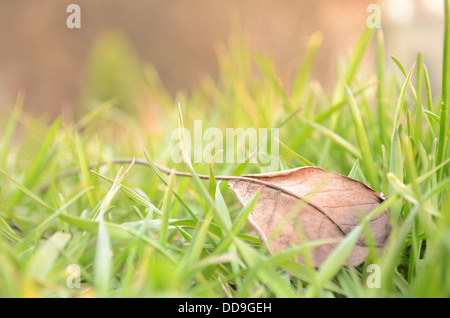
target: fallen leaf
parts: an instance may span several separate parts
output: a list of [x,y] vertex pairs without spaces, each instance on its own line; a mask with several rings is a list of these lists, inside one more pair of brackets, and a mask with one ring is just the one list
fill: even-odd
[[[310,250],[312,260],[315,267],[320,267],[335,248],[359,223],[366,216],[379,206],[386,198],[383,194],[379,193],[357,180],[338,174],[332,173],[317,167],[308,166],[289,170],[272,173],[237,176],[215,176],[217,180],[227,181],[230,187],[242,205],[247,205],[256,192],[260,192],[259,199],[249,217],[249,221],[263,242],[267,244],[270,253],[275,253],[305,242],[311,242],[319,240],[333,240],[337,243],[328,243],[315,247]],[[369,221],[375,247],[380,249],[384,246],[391,231],[389,220],[389,211],[385,210]],[[361,235],[347,258],[347,264],[355,266],[362,264],[369,252],[367,244]],[[152,166],[169,175],[173,171],[177,176],[192,177],[189,173],[175,171],[154,163],[150,160]],[[209,179],[209,175],[196,175],[200,178]],[[303,262],[301,255],[297,261]]]
[[[339,174],[335,174],[316,167],[304,167],[275,173],[248,175],[241,177],[222,177],[228,181],[229,185],[242,205],[246,205],[257,191],[261,191],[258,201],[249,217],[249,221],[259,236],[267,245],[270,253],[275,253],[301,243],[301,241],[314,241],[324,239],[334,239],[341,240],[358,224],[362,217],[370,213],[386,199],[383,195],[370,188],[361,182]],[[384,245],[391,229],[387,209],[369,222],[376,246],[380,248]],[[368,248],[361,236],[348,257],[349,264],[356,266],[360,265],[368,255]],[[328,256],[339,243],[329,243],[311,249],[311,255],[315,266],[320,267]],[[302,256],[298,261],[303,262]]]

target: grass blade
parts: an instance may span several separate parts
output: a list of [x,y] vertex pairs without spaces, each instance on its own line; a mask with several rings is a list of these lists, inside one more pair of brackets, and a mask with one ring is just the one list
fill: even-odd
[[388,142],[386,130],[386,117],[385,86],[384,72],[385,66],[385,52],[384,37],[383,32],[380,28],[377,35],[377,72],[378,84],[377,89],[378,111],[378,118],[380,139],[382,144],[387,145]]
[[403,85],[400,93],[395,111],[394,118],[393,131],[391,137],[390,163],[389,171],[399,177],[403,178],[403,174],[401,166],[402,161],[401,156],[401,149],[398,132],[400,127],[400,120],[404,105],[407,86],[409,85],[410,81],[415,65],[415,63],[409,72]]
[[422,53],[419,53],[417,61],[416,80],[417,96],[415,108],[414,121],[414,133],[413,137],[415,145],[418,148],[419,141],[422,136],[422,119],[423,107],[422,102],[423,80],[423,62]]
[[379,184],[377,172],[371,150],[370,145],[359,108],[355,99],[350,89],[345,85],[346,94],[348,103],[349,103],[358,141],[360,147],[360,151],[362,156],[364,171],[372,188],[377,189]]
[[[436,163],[438,165],[443,162],[446,150],[447,140],[447,136],[446,132],[448,127],[448,107],[450,96],[450,0],[444,0],[445,25],[444,34],[444,44],[442,74],[442,96],[440,106],[440,120],[441,118],[439,133],[438,145]],[[442,178],[443,173],[443,169],[440,169],[437,173],[437,181],[439,182]]]
[[12,115],[10,116],[6,125],[5,131],[3,133],[1,142],[0,147],[0,152],[2,155],[0,159],[0,168],[6,169],[6,164],[8,157],[10,147],[14,134],[16,131],[18,122],[22,111],[24,100],[24,95],[22,92],[17,95]]
[[290,94],[291,99],[297,104],[301,101],[305,88],[309,80],[313,65],[323,40],[323,35],[319,32],[315,32],[311,37],[304,57],[301,65],[297,73],[292,86]]
[[163,247],[165,246],[167,241],[168,227],[169,220],[171,211],[170,212],[171,199],[171,195],[173,190],[173,186],[175,175],[173,172],[169,177],[169,181],[164,194],[163,202],[161,212],[161,224],[159,236],[159,242]]

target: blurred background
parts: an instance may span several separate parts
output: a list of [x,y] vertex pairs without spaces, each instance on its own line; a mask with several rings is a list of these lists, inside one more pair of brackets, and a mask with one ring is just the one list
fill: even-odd
[[[365,25],[368,17],[367,6],[376,1],[358,0],[281,0],[277,1],[261,0],[186,1],[140,0],[127,1],[113,0],[73,0],[69,1],[55,0],[0,0],[0,108],[9,108],[20,90],[25,93],[25,110],[31,114],[53,117],[61,115],[73,119],[89,100],[105,100],[119,95],[121,102],[132,105],[139,99],[141,83],[148,83],[142,65],[150,66],[170,95],[174,96],[181,91],[187,92],[202,79],[209,78],[216,82],[218,74],[217,54],[227,46],[232,34],[239,34],[253,51],[257,51],[272,59],[282,82],[287,81],[299,67],[311,34],[316,31],[322,32],[323,40],[312,75],[327,91],[333,88],[337,58],[347,54]],[[418,51],[422,51],[435,89],[439,95],[443,24],[442,0],[381,0],[381,22],[386,42],[387,58],[391,55],[396,57],[409,69],[416,57]],[[66,27],[67,5],[77,3],[81,9],[81,29],[70,29]],[[364,61],[369,67],[373,67],[374,57],[373,48]],[[387,66],[395,69],[393,61],[387,59]]]

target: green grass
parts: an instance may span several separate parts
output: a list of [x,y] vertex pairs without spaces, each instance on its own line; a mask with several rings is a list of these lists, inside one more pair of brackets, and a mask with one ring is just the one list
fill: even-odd
[[[142,65],[142,73],[132,80],[143,91],[140,98],[130,98],[136,87],[125,93],[103,84],[101,92],[112,98],[123,93],[127,100],[144,100],[149,102],[132,104],[132,111],[118,101],[121,97],[98,103],[75,122],[32,118],[22,110],[24,94],[20,93],[9,113],[0,117],[0,297],[450,297],[450,206],[448,102],[450,84],[448,63],[450,57],[449,6],[446,0],[446,25],[441,96],[432,98],[427,69],[420,53],[415,65],[404,65],[398,60],[385,60],[382,30],[364,30],[348,59],[341,65],[334,92],[328,94],[311,79],[315,57],[323,40],[318,32],[312,35],[304,60],[288,85],[279,82],[276,66],[269,58],[251,50],[243,39],[233,33],[226,49],[217,52],[221,78],[216,82],[206,76],[188,93],[179,93],[174,99],[168,94],[152,66]],[[308,249],[325,242],[310,242],[271,256],[247,222],[247,218],[258,198],[254,197],[248,206],[242,208],[224,181],[200,180],[195,174],[234,175],[260,172],[258,164],[226,164],[222,163],[174,164],[171,159],[174,144],[170,140],[172,131],[182,125],[192,131],[195,119],[203,119],[203,128],[280,128],[280,138],[270,140],[280,145],[280,170],[311,164],[358,179],[388,196],[387,200],[348,235],[320,269],[296,261],[297,255],[308,255]],[[366,222],[385,208],[389,208],[392,231],[389,242],[382,251],[371,247],[367,260],[359,267],[344,266],[346,257],[361,234],[370,242],[371,235]],[[364,69],[360,63],[371,41],[376,45],[376,71]],[[377,264],[380,269],[381,288],[368,288],[369,264]],[[194,178],[168,176],[157,170],[155,163],[194,174]],[[81,288],[67,288],[71,263],[80,269]],[[387,63],[396,63],[403,73],[403,78],[386,70]],[[178,101],[181,106],[183,121],[179,121]],[[93,62],[90,73],[97,74]],[[248,158],[255,149],[248,149]]]

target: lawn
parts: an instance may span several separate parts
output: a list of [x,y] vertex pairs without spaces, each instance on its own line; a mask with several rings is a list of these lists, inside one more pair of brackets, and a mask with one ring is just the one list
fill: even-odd
[[[101,70],[92,66],[87,92],[117,92],[118,98],[85,103],[84,110],[76,121],[32,117],[21,109],[26,93],[19,93],[15,104],[0,116],[0,297],[375,297],[450,297],[450,205],[448,104],[450,96],[450,3],[446,0],[446,15],[441,95],[433,97],[426,66],[419,51],[414,65],[403,65],[401,61],[384,57],[383,30],[364,28],[348,57],[338,61],[336,84],[331,94],[310,78],[316,56],[324,40],[318,32],[312,35],[302,63],[288,84],[280,82],[277,67],[269,58],[253,50],[239,34],[232,34],[226,49],[217,53],[220,75],[218,82],[206,76],[190,91],[170,96],[152,65],[139,64],[142,76],[124,72],[131,78],[125,87],[117,85],[104,69],[128,66],[105,64]],[[242,206],[225,182],[213,177],[261,173],[261,164],[248,161],[255,149],[246,149],[246,163],[200,162],[191,164],[173,162],[173,151],[179,151],[173,137],[182,123],[187,130],[194,131],[194,120],[202,120],[203,129],[216,128],[224,132],[228,128],[279,128],[279,138],[267,138],[279,147],[279,171],[310,165],[359,180],[387,197],[381,207],[388,209],[392,230],[388,241],[382,249],[372,248],[362,266],[348,266],[345,261],[359,234],[370,241],[371,234],[366,224],[357,227],[344,239],[322,267],[316,268],[308,262],[301,263],[296,260],[313,246],[312,242],[271,254],[247,221],[253,205]],[[362,67],[362,60],[371,45],[376,49],[375,71]],[[193,174],[191,178],[161,173],[155,164]],[[144,102],[127,98],[135,91],[142,92]],[[210,180],[200,180],[195,174],[210,175]],[[396,66],[396,72],[387,72],[388,63]]]

